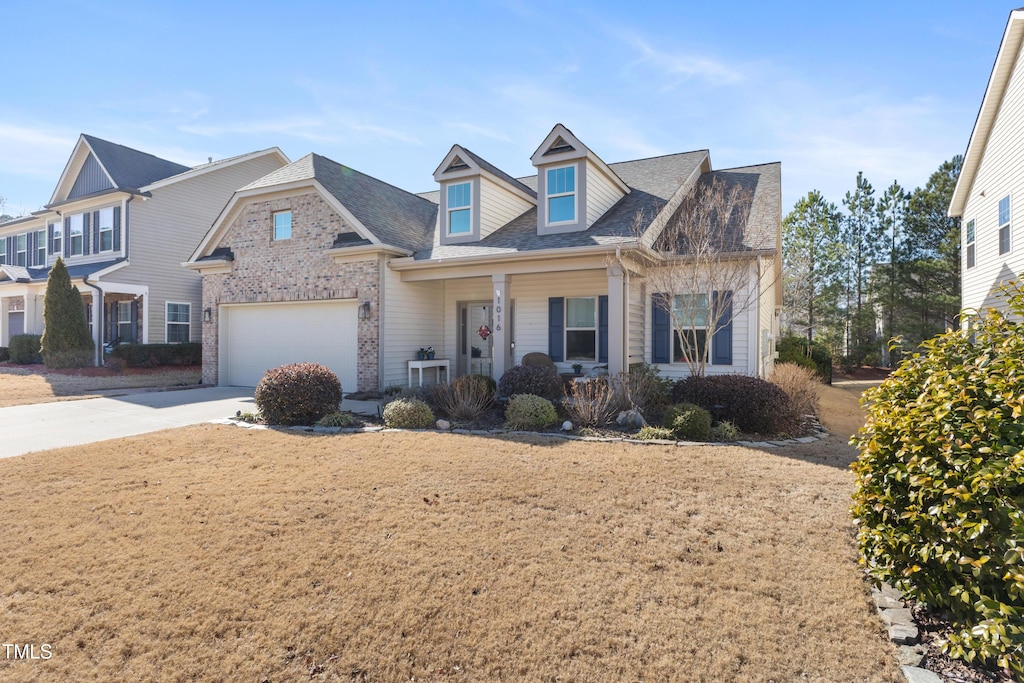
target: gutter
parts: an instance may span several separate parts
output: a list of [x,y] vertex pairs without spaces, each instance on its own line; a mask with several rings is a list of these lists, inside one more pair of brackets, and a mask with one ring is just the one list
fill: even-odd
[[496,263],[508,263],[509,261],[558,259],[568,256],[582,256],[611,253],[624,248],[631,250],[639,249],[639,245],[635,241],[623,243],[547,249],[480,256],[441,258],[417,261],[411,257],[390,260],[389,266],[396,271],[422,270],[441,267],[472,265],[484,265]]

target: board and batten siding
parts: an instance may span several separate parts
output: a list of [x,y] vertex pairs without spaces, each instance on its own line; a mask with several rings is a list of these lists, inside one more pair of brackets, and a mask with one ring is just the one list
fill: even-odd
[[481,175],[479,184],[480,192],[480,238],[482,239],[508,223],[535,205],[490,180],[485,176]]
[[609,209],[624,196],[621,190],[593,163],[586,160],[586,228],[590,227]]
[[277,155],[267,154],[256,158],[228,165],[152,190],[152,197],[145,202],[137,198],[129,204],[128,253],[129,265],[111,274],[108,279],[119,283],[149,286],[146,305],[148,341],[153,344],[166,342],[165,306],[168,301],[191,303],[190,341],[200,341],[202,332],[202,280],[198,274],[180,265],[187,260],[235,191],[253,181],[281,167],[282,163]]
[[[1012,74],[999,109],[965,205],[961,223],[962,307],[974,309],[995,305],[1000,299],[992,293],[998,283],[1024,272],[1024,166],[1024,83],[1024,49],[1017,55]],[[999,255],[998,212],[999,200],[1010,195],[1011,227],[1011,248],[1008,254]],[[975,266],[967,269],[966,226],[971,220],[975,221]]]
[[416,351],[422,347],[433,346],[439,358],[450,358],[452,362],[450,367],[454,377],[457,366],[453,355],[445,352],[443,322],[444,314],[444,281],[416,282],[402,282],[400,275],[385,265],[383,269],[381,340],[381,384],[383,389],[395,385],[405,385],[408,380],[408,360],[415,359]]

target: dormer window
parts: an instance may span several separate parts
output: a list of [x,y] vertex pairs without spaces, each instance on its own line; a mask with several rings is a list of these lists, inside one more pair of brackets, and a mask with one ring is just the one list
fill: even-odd
[[571,165],[563,167],[548,169],[546,179],[547,207],[547,220],[548,224],[559,223],[571,223],[576,221],[576,165]]
[[463,235],[470,234],[472,230],[471,217],[472,201],[471,182],[448,185],[447,192],[448,235]]

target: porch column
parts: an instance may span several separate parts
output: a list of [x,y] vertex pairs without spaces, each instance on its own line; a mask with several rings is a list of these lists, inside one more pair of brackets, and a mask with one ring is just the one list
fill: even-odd
[[9,346],[9,297],[0,297],[0,346],[6,347]]
[[624,284],[622,267],[618,264],[613,264],[607,268],[608,290],[608,373],[613,374],[624,372],[627,368],[624,359],[626,341],[625,337],[626,331]]
[[493,274],[492,281],[494,292],[493,301],[492,377],[497,380],[503,375],[506,369],[506,363],[508,351],[507,318],[507,304],[508,276],[504,274]]
[[23,298],[24,302],[24,330],[26,334],[43,334],[42,302],[40,297],[34,294],[26,293]]

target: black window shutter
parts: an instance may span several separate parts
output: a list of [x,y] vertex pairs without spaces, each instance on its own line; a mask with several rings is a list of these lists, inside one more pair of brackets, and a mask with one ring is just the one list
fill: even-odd
[[137,335],[139,308],[137,300],[131,303],[131,329],[129,342],[133,343],[137,343],[138,339],[138,333]]
[[47,225],[47,254],[53,254],[54,248],[53,237],[54,239],[53,228],[53,224],[51,223]]
[[27,251],[26,258],[26,266],[31,267],[35,266],[35,231],[31,231],[27,233],[26,242],[26,247]]
[[549,300],[549,347],[548,354],[554,362],[561,362],[564,357],[564,298],[560,297],[551,297]]
[[652,298],[652,363],[671,363],[671,343],[672,333],[669,313],[664,304],[668,299],[668,294],[654,294]]
[[65,217],[64,222],[64,228],[62,240],[62,247],[63,255],[65,260],[70,256],[70,231],[71,221],[70,217]]
[[113,249],[116,251],[120,250],[121,246],[121,232],[120,228],[121,218],[121,206],[115,206],[113,210]]
[[16,246],[16,239],[14,236],[6,237],[6,243],[7,264],[12,264],[16,265],[17,261]]
[[108,320],[107,328],[108,342],[118,340],[118,316],[117,303],[113,302],[108,305],[107,322]]
[[731,365],[733,362],[732,358],[733,334],[732,307],[732,296],[733,292],[729,290],[724,292],[713,292],[712,304],[716,313],[714,318],[720,322],[719,326],[713,337],[712,344],[712,365]]
[[93,214],[93,218],[92,222],[93,226],[93,253],[99,253],[100,249],[99,226],[100,221],[99,218],[99,211],[95,211]]
[[603,295],[598,297],[598,359],[600,363],[608,363],[608,295]]

